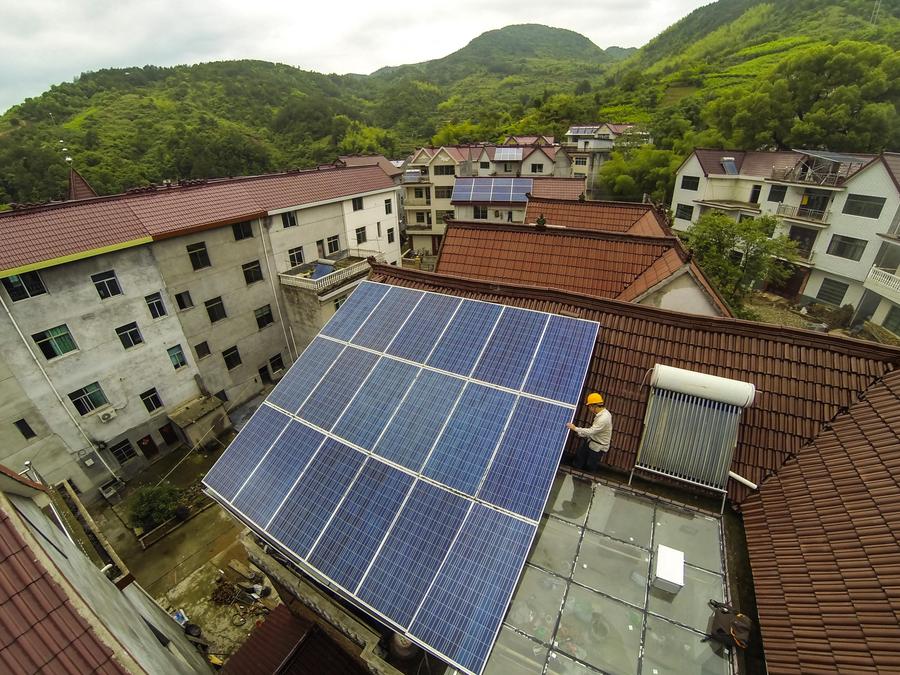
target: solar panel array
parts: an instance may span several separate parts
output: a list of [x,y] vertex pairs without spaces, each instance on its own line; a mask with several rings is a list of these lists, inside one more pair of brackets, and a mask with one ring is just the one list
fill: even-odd
[[600,127],[595,125],[593,126],[578,126],[570,127],[566,135],[592,135],[597,132]]
[[465,672],[480,673],[489,654],[536,531],[580,392],[599,326],[593,322],[364,281],[289,370],[203,480],[211,495],[306,571],[388,625]]
[[457,178],[451,197],[451,203],[527,203],[527,195],[533,190],[533,180],[529,178]]
[[515,161],[521,161],[523,156],[523,149],[519,147],[498,147],[495,151],[494,161],[506,162]]

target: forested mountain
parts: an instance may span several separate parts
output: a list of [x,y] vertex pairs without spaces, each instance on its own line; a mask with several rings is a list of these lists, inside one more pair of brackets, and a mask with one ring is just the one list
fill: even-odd
[[608,164],[618,173],[604,177],[611,193],[625,198],[640,190],[664,194],[670,167],[692,144],[725,144],[744,147],[830,147],[836,150],[876,150],[900,147],[898,107],[900,100],[900,0],[883,0],[876,24],[871,21],[875,2],[868,0],[721,0],[689,14],[638,51],[611,48],[604,51],[576,32],[533,25],[512,26],[483,34],[461,50],[437,60],[382,69],[370,75],[325,75],[258,61],[223,62],[165,68],[152,66],[91,72],[11,108],[0,119],[0,202],[29,202],[62,197],[66,183],[66,154],[98,191],[106,193],[165,179],[246,174],[332,161],[338,153],[379,152],[401,157],[418,144],[494,139],[508,133],[562,133],[569,123],[599,120],[642,122],[651,130],[656,146]]

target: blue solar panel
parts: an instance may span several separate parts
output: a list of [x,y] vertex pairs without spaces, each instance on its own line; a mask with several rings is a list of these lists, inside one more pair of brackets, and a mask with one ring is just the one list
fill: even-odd
[[468,203],[527,203],[527,194],[533,190],[533,180],[522,178],[496,178],[482,177],[480,178],[457,178],[451,198],[451,202]]
[[462,527],[461,531],[409,631],[414,636],[451,658],[455,662],[473,672],[480,672],[488,655],[520,573],[536,526],[513,518],[476,503]]
[[376,461],[368,461],[329,525],[309,556],[309,562],[330,578],[348,590],[354,590],[361,579],[415,479],[410,475]]
[[288,427],[270,449],[257,468],[232,501],[233,506],[261,526],[266,524],[299,475],[304,469],[325,438],[322,434],[307,426],[292,420]]
[[423,296],[421,292],[396,287],[391,289],[381,302],[377,311],[369,316],[352,340],[352,343],[378,351],[384,351],[389,344],[400,327],[410,314],[418,301]]
[[436,441],[438,433],[449,414],[464,384],[460,379],[428,371],[422,371],[419,377],[414,383],[394,418],[375,448],[376,454],[416,471],[421,469],[427,454]]
[[548,492],[551,486],[568,432],[565,426],[573,417],[573,409],[522,397],[518,401],[506,434],[502,440],[478,497],[506,509],[535,520],[540,518]]
[[442,334],[454,312],[461,303],[461,299],[432,294],[427,294],[418,305],[407,322],[399,332],[388,349],[388,353],[399,357],[418,362],[424,362],[428,355],[434,347],[437,339]]
[[325,429],[330,429],[358,389],[360,385],[379,357],[371,353],[348,347],[337,359],[332,367],[314,390],[300,410],[299,416]]
[[333,429],[334,433],[348,441],[365,448],[370,448],[375,442],[401,400],[403,394],[413,381],[420,368],[416,366],[389,359],[382,359],[375,367],[364,386],[350,404]]
[[467,302],[461,306],[426,363],[432,367],[467,376],[469,375],[478,358],[481,347],[491,332],[501,311],[501,306],[487,303]]
[[357,471],[365,459],[364,455],[332,439],[327,439],[271,521],[266,527],[267,532],[281,542],[301,558],[305,557],[322,530],[340,500],[352,482]]
[[558,316],[551,316],[548,327],[523,390],[539,396],[572,404],[577,403],[581,392],[583,375],[587,371],[599,327],[596,323],[563,318]]
[[421,481],[416,484],[367,576],[357,591],[357,595],[365,602],[377,608],[400,627],[407,627],[437,571],[459,528],[470,504],[468,500],[430,484]]
[[323,364],[331,364],[345,347],[340,344],[317,337],[305,350],[282,378],[266,400],[294,414],[324,374]]
[[446,427],[423,470],[424,475],[473,496],[479,485],[514,404],[515,395],[477,384],[468,384]]
[[283,414],[268,406],[263,405],[258,409],[205,477],[203,482],[224,498],[230,501],[283,429],[287,426],[289,419]]
[[349,340],[368,317],[372,310],[381,300],[388,290],[387,286],[367,282],[363,282],[353,292],[348,299],[336,313],[322,330],[322,334],[342,340]]
[[505,308],[494,332],[487,344],[486,348],[473,373],[474,378],[514,389],[520,389],[530,364],[531,359],[549,317],[545,314],[512,308]]

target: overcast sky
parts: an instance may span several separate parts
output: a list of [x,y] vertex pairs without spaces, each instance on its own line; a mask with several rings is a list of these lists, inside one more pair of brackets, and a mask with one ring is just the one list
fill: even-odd
[[423,0],[358,1],[354,0],[252,0],[223,0],[214,4],[183,0],[40,0],[19,2],[5,1],[0,16],[0,111],[46,90],[52,84],[69,81],[84,71],[149,64],[164,66],[218,60],[251,58],[285,63],[320,72],[369,73],[385,65],[398,65],[442,57],[460,48],[482,32],[515,23],[539,23],[578,31],[603,48],[613,45],[639,47],[680,18],[711,0],[593,0],[458,0],[436,3]]

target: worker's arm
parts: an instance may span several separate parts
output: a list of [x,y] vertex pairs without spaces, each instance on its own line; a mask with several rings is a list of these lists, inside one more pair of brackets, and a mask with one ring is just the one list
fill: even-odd
[[590,437],[595,433],[601,430],[606,425],[606,416],[598,414],[594,418],[592,426],[587,428],[579,427],[571,423],[566,424],[567,428],[577,434],[581,438]]

